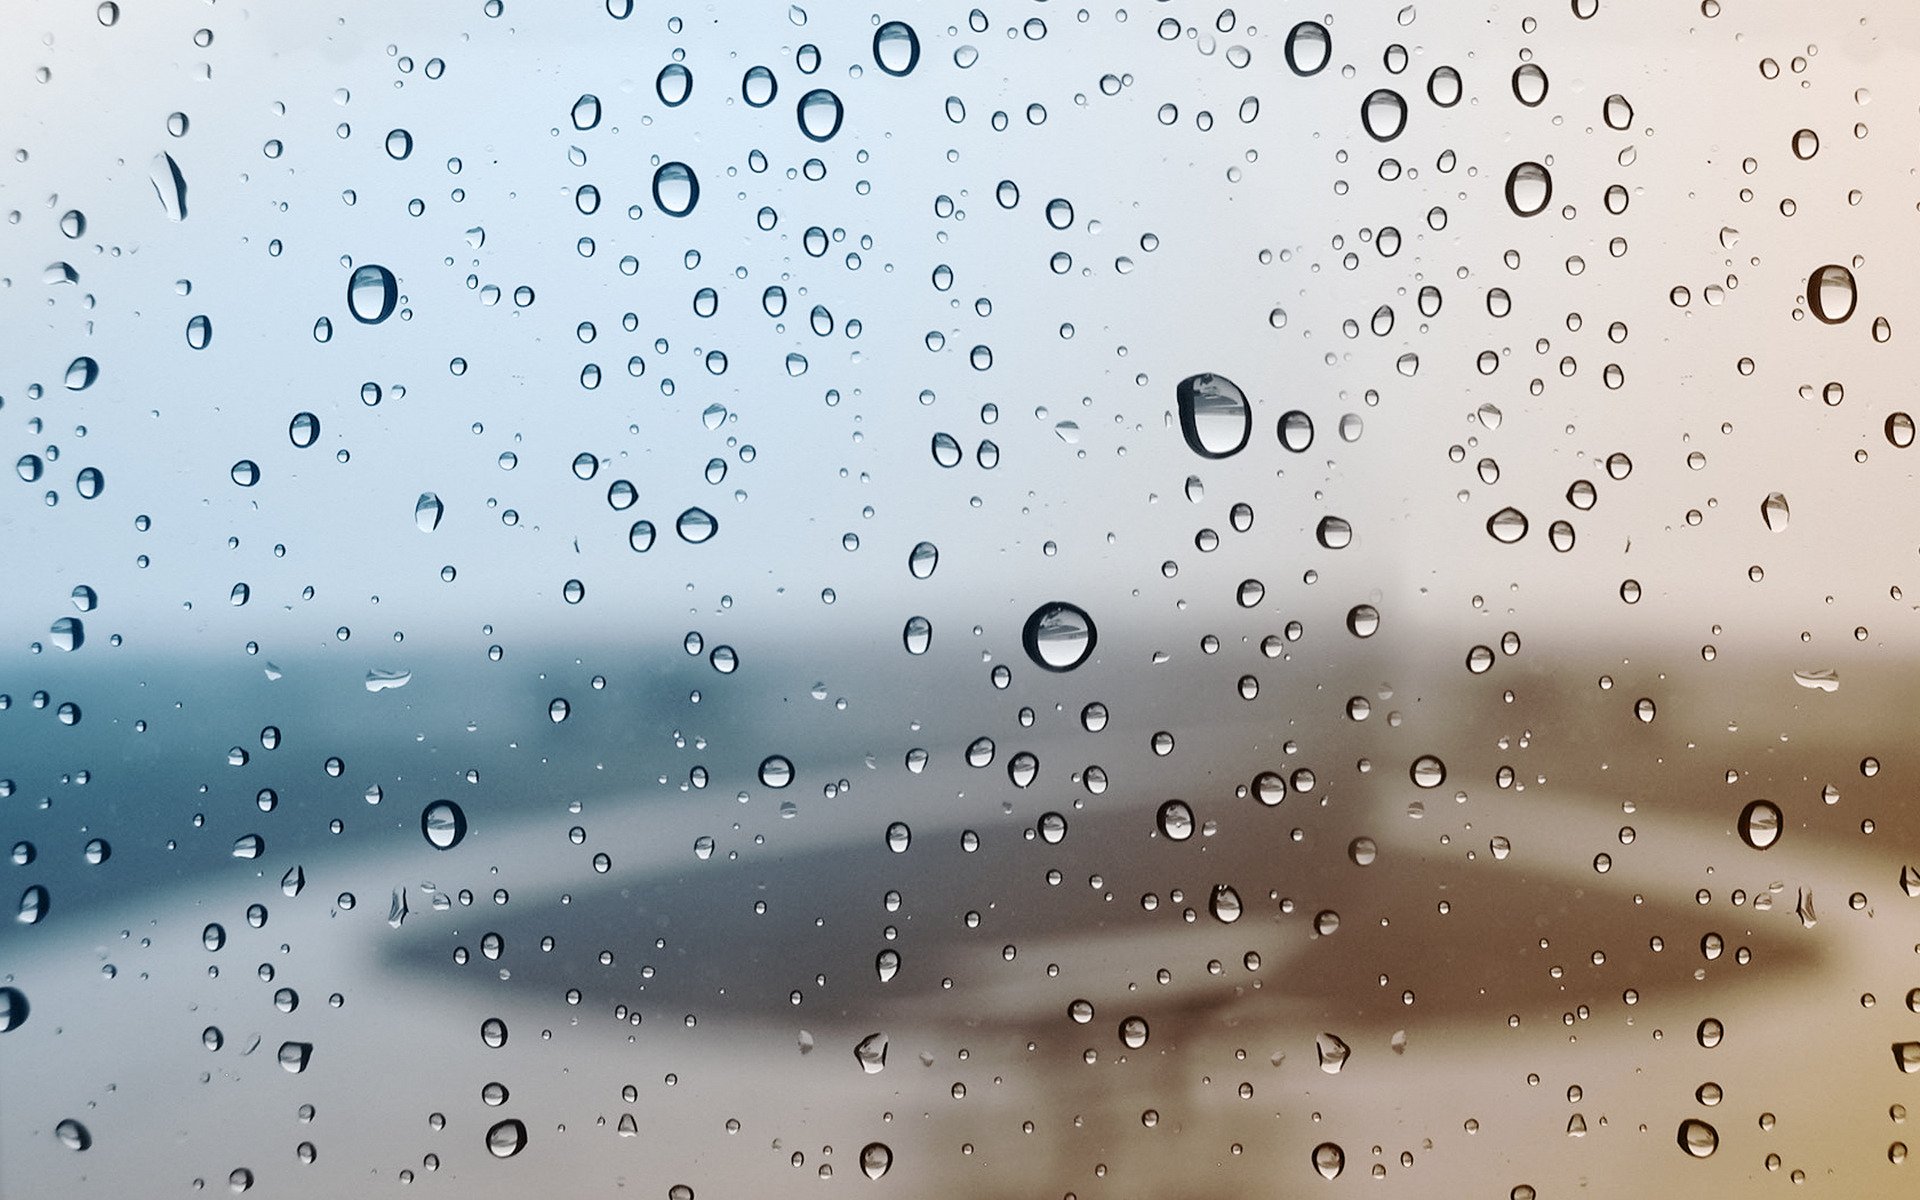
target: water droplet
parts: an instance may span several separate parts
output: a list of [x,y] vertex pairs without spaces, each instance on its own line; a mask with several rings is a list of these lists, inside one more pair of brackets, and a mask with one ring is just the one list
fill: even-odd
[[463,840],[467,832],[467,819],[462,808],[452,800],[437,800],[424,807],[421,818],[421,831],[428,843],[440,851],[451,850]]
[[1386,142],[1396,139],[1405,129],[1408,111],[1404,98],[1397,92],[1390,89],[1378,89],[1366,96],[1361,109],[1361,120],[1366,131],[1375,141]]
[[1222,923],[1230,924],[1238,920],[1243,912],[1242,900],[1237,890],[1230,885],[1221,884],[1214,886],[1209,897],[1208,904],[1209,913]]
[[1458,70],[1450,65],[1442,65],[1432,70],[1427,83],[1427,93],[1434,104],[1443,108],[1449,108],[1457,104],[1463,96],[1463,80]]
[[890,949],[880,951],[876,958],[875,963],[876,973],[879,980],[883,984],[891,981],[898,973],[901,963],[901,956],[897,951]]
[[1548,169],[1540,163],[1528,161],[1516,165],[1510,172],[1505,185],[1505,197],[1512,212],[1521,217],[1533,217],[1546,209],[1552,197],[1552,180]]
[[794,779],[794,770],[791,761],[784,756],[772,755],[763,760],[758,769],[758,775],[762,784],[770,788],[779,789],[788,786]]
[[1549,91],[1549,81],[1545,71],[1536,63],[1528,62],[1516,67],[1509,83],[1514,96],[1519,102],[1528,107],[1536,107],[1543,103]]
[[1190,806],[1184,801],[1176,799],[1164,802],[1159,808],[1157,818],[1159,828],[1162,835],[1173,841],[1184,841],[1191,837],[1194,830],[1194,815]]
[[579,96],[571,110],[571,119],[576,130],[582,131],[591,130],[597,126],[601,118],[601,102],[596,95],[590,93]]
[[683,540],[691,544],[699,544],[709,540],[717,533],[718,523],[716,518],[705,510],[698,507],[691,507],[680,514],[676,521],[676,531]]
[[310,1043],[291,1041],[284,1041],[277,1051],[277,1059],[282,1068],[289,1073],[298,1074],[305,1070],[311,1057],[314,1046]]
[[1323,548],[1331,550],[1341,550],[1351,545],[1353,538],[1353,530],[1350,522],[1344,518],[1330,515],[1320,521],[1316,529],[1316,539]]
[[413,138],[408,130],[396,128],[390,131],[385,140],[385,148],[390,158],[399,161],[409,157],[413,149]]
[[187,214],[187,184],[177,163],[169,154],[161,153],[152,160],[149,170],[150,180],[162,204],[166,217],[173,222],[183,221]]
[[1886,418],[1884,426],[1885,436],[1889,443],[1898,448],[1909,448],[1915,441],[1915,424],[1911,415],[1903,411],[1896,411]]
[[843,106],[836,94],[826,89],[813,89],[801,96],[795,109],[799,126],[804,135],[814,142],[827,142],[841,129],[844,114]]
[[234,463],[230,470],[230,477],[235,484],[242,487],[251,487],[258,483],[261,476],[261,471],[257,464],[251,460],[244,459]]
[[414,520],[417,528],[424,533],[431,533],[436,529],[443,516],[444,505],[435,492],[423,492],[417,499],[414,514]]
[[1023,629],[1022,643],[1029,658],[1043,669],[1054,672],[1072,671],[1086,661],[1097,645],[1097,629],[1089,614],[1076,605],[1061,600],[1040,605],[1028,618]]
[[315,444],[320,433],[320,421],[315,413],[303,411],[295,414],[289,424],[289,437],[294,447],[307,448]]
[[1768,529],[1775,532],[1785,529],[1790,519],[1790,512],[1787,500],[1783,493],[1773,492],[1764,499],[1761,506],[1763,521]]
[[656,528],[650,520],[636,520],[630,528],[628,538],[631,549],[643,553],[650,549],[656,537]]
[[741,88],[742,97],[750,107],[760,108],[770,104],[777,94],[778,82],[771,69],[763,65],[750,67],[743,77]]
[[860,1153],[860,1164],[862,1172],[870,1179],[877,1180],[883,1177],[891,1167],[893,1160],[893,1153],[885,1143],[874,1142],[864,1146]]
[[73,651],[78,649],[84,644],[85,636],[84,624],[79,617],[63,617],[55,620],[50,627],[49,640],[54,648],[64,651]]
[[0,1033],[8,1032],[19,1027],[28,1018],[30,1007],[24,993],[11,986],[0,986]]
[[377,324],[387,319],[394,311],[398,301],[397,281],[391,270],[376,264],[365,264],[356,268],[350,277],[347,296],[349,309],[356,320],[364,324]]
[[1346,623],[1350,633],[1355,637],[1366,638],[1373,636],[1378,630],[1381,620],[1378,610],[1371,604],[1362,604],[1353,607],[1347,614]]
[[1791,142],[1792,152],[1796,158],[1805,161],[1815,156],[1819,148],[1819,139],[1814,130],[1803,128],[1794,133]]
[[903,853],[911,846],[911,829],[906,823],[896,821],[889,824],[886,831],[886,842],[889,849],[895,853]]
[[862,1039],[855,1047],[856,1060],[866,1074],[876,1074],[885,1069],[889,1040],[885,1032],[876,1032]]
[[1416,786],[1425,789],[1435,788],[1444,783],[1446,776],[1446,768],[1441,759],[1432,755],[1422,755],[1413,762],[1410,768],[1410,777]]
[[1718,1147],[1719,1141],[1717,1131],[1711,1124],[1696,1118],[1689,1118],[1680,1124],[1677,1134],[1677,1144],[1688,1154],[1696,1158],[1706,1158],[1712,1155]]
[[50,900],[48,891],[43,885],[29,885],[22,893],[16,913],[16,919],[20,924],[33,925],[39,923],[46,915]]
[[56,1138],[66,1148],[73,1151],[86,1151],[92,1144],[92,1137],[89,1131],[81,1122],[69,1118],[61,1120],[55,1127]]
[[1835,263],[1818,267],[1810,276],[1807,286],[1807,299],[1810,310],[1817,320],[1826,324],[1840,324],[1852,316],[1857,304],[1857,290],[1854,276],[1847,267]]
[[1486,525],[1487,531],[1495,540],[1505,544],[1513,544],[1524,538],[1529,528],[1528,518],[1517,509],[1510,506],[1498,511],[1489,518]]
[[1892,1052],[1896,1063],[1902,1073],[1920,1073],[1920,1041],[1909,1041],[1892,1044]]
[[930,647],[932,632],[931,622],[925,616],[914,616],[909,619],[903,630],[903,641],[908,654],[924,655]]
[[670,107],[677,107],[689,98],[693,84],[693,78],[690,70],[681,63],[670,63],[661,69],[656,78],[656,93],[664,104]]
[[920,58],[920,45],[916,32],[905,22],[895,20],[886,22],[876,30],[872,43],[873,58],[882,71],[891,76],[900,77],[912,73]]
[[1327,66],[1331,58],[1331,36],[1326,26],[1314,21],[1302,21],[1292,27],[1284,42],[1284,57],[1289,68],[1298,76],[1311,77]]
[[1325,1074],[1338,1074],[1350,1059],[1351,1051],[1347,1043],[1332,1033],[1324,1032],[1316,1038],[1316,1048],[1319,1067]]
[[691,168],[686,163],[674,161],[662,164],[655,172],[652,183],[652,192],[656,206],[670,216],[683,217],[691,212],[699,200],[700,186]]
[[1740,813],[1737,825],[1739,836],[1751,848],[1764,851],[1775,845],[1783,832],[1783,814],[1778,806],[1765,799],[1758,799],[1748,803]]
[[1312,1152],[1312,1162],[1315,1169],[1326,1180],[1334,1180],[1342,1173],[1345,1163],[1344,1150],[1338,1145],[1331,1142],[1324,1142],[1315,1147]]
[[1203,373],[1188,377],[1178,384],[1176,393],[1178,413],[1183,435],[1191,449],[1204,458],[1217,459],[1232,456],[1246,445],[1251,431],[1251,407],[1245,394],[1233,381],[1222,375]]
[[1631,103],[1621,94],[1615,93],[1607,96],[1603,103],[1603,120],[1608,127],[1617,131],[1625,131],[1632,124],[1633,110]]
[[1277,430],[1280,442],[1287,450],[1297,453],[1305,452],[1312,445],[1314,434],[1314,425],[1310,415],[1300,410],[1289,410],[1278,419]]
[[549,718],[552,723],[558,724],[567,720],[570,713],[570,703],[564,698],[555,698],[550,703],[548,711]]
[[527,1142],[526,1126],[519,1119],[507,1119],[497,1123],[488,1130],[486,1137],[487,1150],[496,1158],[510,1158],[523,1150]]
[[98,378],[99,370],[96,360],[87,356],[80,356],[71,361],[64,374],[64,386],[70,391],[81,391],[91,386]]

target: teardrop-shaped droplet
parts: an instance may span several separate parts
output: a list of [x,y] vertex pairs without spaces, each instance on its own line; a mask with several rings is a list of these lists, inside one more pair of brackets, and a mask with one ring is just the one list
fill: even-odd
[[595,128],[601,119],[601,102],[595,94],[587,93],[580,96],[571,108],[571,119],[576,130],[585,131]]
[[699,544],[711,539],[717,532],[718,524],[717,519],[703,508],[691,507],[681,513],[676,520],[676,531],[683,540],[691,544]]
[[1203,457],[1213,459],[1229,457],[1246,446],[1251,430],[1251,406],[1244,392],[1224,375],[1201,373],[1183,379],[1176,388],[1177,409],[1183,436],[1192,450]]
[[800,130],[813,142],[826,142],[840,130],[844,115],[842,103],[834,92],[826,89],[813,89],[804,94],[797,103],[796,111]]
[[1517,164],[1510,172],[1505,185],[1505,195],[1510,210],[1518,216],[1529,217],[1537,215],[1549,205],[1552,194],[1552,180],[1548,169],[1540,163],[1528,161]]
[[1230,885],[1221,884],[1214,886],[1210,894],[1208,904],[1209,911],[1214,918],[1224,924],[1235,923],[1243,913],[1243,902],[1237,890]]
[[522,1151],[528,1142],[525,1124],[517,1119],[507,1119],[497,1123],[488,1130],[486,1137],[487,1150],[496,1158],[510,1158]]
[[893,1156],[891,1149],[883,1143],[873,1142],[862,1148],[860,1155],[860,1164],[862,1172],[870,1179],[877,1180],[884,1176],[892,1166]]
[[1366,131],[1375,141],[1386,142],[1396,139],[1405,129],[1408,112],[1404,97],[1392,89],[1377,89],[1366,96],[1361,109],[1361,120]]
[[1717,1130],[1710,1124],[1696,1118],[1689,1118],[1679,1125],[1676,1142],[1690,1156],[1703,1159],[1712,1155],[1718,1147],[1719,1141]]
[[677,107],[689,98],[693,84],[692,72],[682,63],[670,63],[661,69],[656,78],[656,93],[664,104],[670,107]]
[[882,71],[891,76],[900,77],[911,73],[919,61],[920,45],[916,32],[905,21],[887,21],[876,30],[872,43],[873,58]]
[[1830,264],[1819,267],[1811,274],[1807,287],[1807,300],[1811,311],[1815,318],[1825,324],[1839,324],[1850,318],[1857,305],[1857,291],[1855,278],[1847,267],[1837,264]]
[[1028,618],[1022,631],[1022,643],[1029,658],[1044,670],[1055,672],[1071,671],[1086,661],[1097,644],[1097,629],[1090,615],[1077,605],[1062,601],[1055,601],[1039,606]]
[[1344,1150],[1338,1145],[1331,1142],[1324,1142],[1315,1147],[1312,1152],[1312,1160],[1315,1170],[1324,1178],[1328,1180],[1336,1179],[1343,1171],[1345,1163]]
[[1284,42],[1284,57],[1289,68],[1297,75],[1305,77],[1314,75],[1326,67],[1331,57],[1331,36],[1326,26],[1314,21],[1302,21],[1292,27]]
[[699,183],[692,170],[686,163],[674,161],[662,164],[655,172],[652,183],[652,192],[656,206],[671,217],[686,217],[698,203],[700,192]]
[[890,982],[898,973],[901,963],[901,957],[897,950],[886,949],[879,952],[875,960],[875,967],[878,980],[882,983]]
[[71,391],[81,391],[91,386],[98,379],[99,369],[96,360],[88,356],[78,356],[70,362],[64,374],[64,386]]
[[1786,528],[1790,519],[1789,505],[1783,493],[1773,492],[1764,499],[1761,506],[1762,521],[1770,531],[1778,532]]
[[888,1036],[883,1032],[876,1032],[862,1039],[855,1047],[856,1059],[865,1074],[878,1074],[885,1068],[889,1041]]
[[1507,544],[1513,544],[1525,537],[1529,528],[1528,518],[1517,509],[1510,506],[1501,509],[1488,519],[1486,527],[1489,534],[1497,541]]
[[450,800],[437,800],[426,806],[421,815],[421,829],[423,835],[430,845],[442,851],[450,850],[459,844],[466,835],[468,826],[466,816],[460,805]]
[[348,283],[348,306],[355,319],[364,324],[377,324],[385,320],[393,313],[398,301],[397,281],[392,272],[385,267],[375,264],[364,264],[355,269]]
[[22,893],[16,913],[16,918],[19,923],[29,925],[38,924],[46,916],[50,899],[48,891],[43,885],[34,884],[27,887]]
[[1184,841],[1190,838],[1194,830],[1194,815],[1191,808],[1185,801],[1176,799],[1164,802],[1158,810],[1157,821],[1160,833],[1171,841]]
[[414,516],[416,526],[421,532],[430,533],[436,529],[443,516],[444,506],[437,494],[432,492],[423,492],[416,501]]
[[1783,813],[1777,805],[1765,799],[1758,799],[1748,803],[1741,811],[1737,824],[1739,836],[1750,847],[1757,850],[1767,850],[1777,843],[1783,832]]
[[187,214],[187,184],[179,166],[170,154],[161,153],[151,161],[149,173],[151,182],[159,198],[168,219],[176,222],[184,220]]

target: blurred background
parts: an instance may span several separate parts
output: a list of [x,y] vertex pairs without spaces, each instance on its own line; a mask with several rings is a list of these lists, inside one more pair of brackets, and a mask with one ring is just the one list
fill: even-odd
[[347,3],[33,2],[0,52],[0,451],[15,473],[0,492],[0,842],[9,915],[0,930],[0,1197],[214,1193],[726,1196],[822,1190],[929,1197],[1457,1196],[1911,1194],[1906,1106],[1920,1097],[1920,833],[1910,729],[1920,692],[1910,368],[1920,15],[1901,3],[1566,0],[1514,5],[935,4]]

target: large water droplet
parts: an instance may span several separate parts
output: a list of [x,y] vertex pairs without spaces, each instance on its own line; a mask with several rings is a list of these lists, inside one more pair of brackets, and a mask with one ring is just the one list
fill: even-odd
[[22,893],[16,914],[17,921],[23,924],[32,925],[39,923],[46,915],[49,905],[49,892],[43,885],[28,885]]
[[589,93],[580,95],[571,109],[571,119],[576,130],[585,131],[595,128],[601,119],[601,102],[596,95]]
[[1743,808],[1739,816],[1737,825],[1739,836],[1750,847],[1757,850],[1767,850],[1777,843],[1783,831],[1783,814],[1778,806],[1765,799],[1758,799],[1750,802]]
[[1486,525],[1487,531],[1495,540],[1505,544],[1513,544],[1524,538],[1529,528],[1528,518],[1517,509],[1510,506],[1501,509],[1489,518]]
[[920,45],[916,32],[905,21],[887,21],[876,30],[872,44],[873,58],[882,71],[891,76],[899,77],[909,74],[917,65],[920,55]]
[[1769,530],[1777,532],[1786,528],[1790,518],[1790,512],[1787,500],[1783,493],[1775,492],[1770,494],[1762,501],[1761,510],[1763,521]]
[[311,1043],[291,1041],[284,1041],[277,1051],[277,1060],[284,1070],[290,1073],[299,1074],[305,1070],[311,1058],[313,1047]]
[[793,781],[794,769],[790,760],[780,755],[773,755],[764,759],[759,766],[758,775],[762,784],[770,788],[778,789],[786,787]]
[[1719,1141],[1717,1131],[1710,1123],[1691,1117],[1680,1124],[1677,1134],[1677,1144],[1688,1154],[1696,1158],[1706,1158],[1712,1155],[1718,1147]]
[[78,649],[84,644],[85,636],[84,624],[80,618],[72,617],[63,617],[55,620],[50,627],[49,640],[54,648],[70,652]]
[[672,108],[684,103],[689,98],[693,84],[692,73],[684,64],[670,63],[661,69],[656,78],[656,93],[664,104]]
[[1305,77],[1314,75],[1326,67],[1331,57],[1331,36],[1326,26],[1314,21],[1301,21],[1291,29],[1284,42],[1284,57],[1289,68],[1297,75]]
[[880,982],[885,983],[890,982],[898,973],[901,963],[901,957],[897,950],[886,949],[879,952],[875,960],[875,967],[877,976]]
[[496,1158],[510,1158],[523,1150],[527,1142],[526,1126],[519,1119],[508,1119],[496,1123],[487,1131],[486,1142],[488,1151]]
[[1632,124],[1633,110],[1629,101],[1622,94],[1614,93],[1606,97],[1603,103],[1603,120],[1608,127],[1617,131],[1624,131]]
[[1540,163],[1528,161],[1516,165],[1510,172],[1505,185],[1505,197],[1512,212],[1521,217],[1531,217],[1545,210],[1552,197],[1552,180],[1548,169]]
[[99,369],[96,360],[87,356],[79,356],[70,362],[64,374],[64,386],[71,391],[81,391],[91,386],[98,379]]
[[874,1142],[864,1146],[860,1153],[860,1164],[862,1172],[870,1179],[877,1180],[884,1176],[892,1166],[893,1156],[891,1149],[883,1143]]
[[1839,324],[1850,318],[1857,306],[1857,291],[1855,278],[1847,267],[1837,264],[1828,264],[1818,268],[1810,275],[1807,287],[1807,299],[1810,310],[1816,319],[1826,324]]
[[429,844],[440,850],[450,850],[459,844],[466,835],[468,826],[464,812],[458,804],[450,800],[436,800],[424,808],[421,818],[421,831]]
[[865,1073],[876,1074],[885,1069],[889,1040],[885,1032],[876,1032],[862,1039],[855,1047],[856,1059]]
[[423,492],[417,500],[414,515],[415,525],[421,532],[430,533],[436,529],[443,516],[444,505],[435,492]]
[[86,1151],[92,1144],[92,1137],[89,1131],[81,1122],[70,1118],[61,1120],[55,1127],[56,1138],[66,1148],[73,1151]]
[[1920,1041],[1908,1041],[1891,1044],[1892,1054],[1901,1073],[1920,1073]]
[[910,552],[908,565],[910,573],[914,579],[927,579],[933,574],[938,565],[939,553],[937,546],[929,541],[917,542]]
[[1186,378],[1178,384],[1176,393],[1178,413],[1183,436],[1194,452],[1208,459],[1224,458],[1236,453],[1246,445],[1251,432],[1251,406],[1244,392],[1224,375],[1201,373]]
[[1338,1145],[1330,1141],[1317,1145],[1312,1152],[1312,1162],[1315,1169],[1326,1180],[1334,1180],[1342,1173],[1345,1163],[1344,1150]]
[[1183,800],[1174,799],[1164,802],[1159,808],[1157,818],[1158,826],[1162,835],[1173,841],[1184,841],[1190,838],[1194,830],[1194,815],[1190,806]]
[[184,220],[187,214],[187,184],[177,163],[169,154],[161,153],[152,160],[149,171],[150,180],[159,198],[168,219],[176,222]]
[[392,272],[385,267],[375,264],[365,264],[356,268],[350,277],[347,296],[349,309],[356,320],[365,324],[378,324],[392,315],[398,300],[397,282]]
[[30,1010],[30,1006],[25,995],[19,989],[9,986],[0,986],[0,1033],[5,1033],[17,1028],[26,1021]]
[[1884,434],[1889,443],[1897,448],[1908,448],[1914,444],[1916,433],[1915,423],[1911,415],[1903,411],[1896,411],[1887,417],[1884,424]]
[[676,520],[676,531],[683,540],[691,544],[699,544],[711,539],[717,533],[718,525],[717,519],[705,510],[698,507],[692,507],[682,512]]
[[1209,912],[1220,922],[1230,924],[1238,920],[1243,912],[1243,902],[1237,890],[1230,885],[1221,884],[1215,886],[1210,893],[1208,904]]
[[691,212],[699,200],[700,186],[691,168],[686,163],[674,161],[662,164],[655,172],[652,183],[652,192],[656,206],[666,214],[676,217],[684,217]]
[[813,89],[801,96],[795,109],[799,126],[804,135],[816,143],[830,140],[840,129],[844,114],[842,103],[832,91],[825,89]]
[[1410,777],[1417,787],[1429,789],[1440,786],[1446,780],[1446,768],[1441,759],[1433,755],[1420,755],[1410,766]]
[[1361,108],[1361,120],[1366,132],[1376,141],[1387,142],[1396,138],[1404,131],[1407,120],[1407,106],[1403,96],[1390,89],[1377,89],[1366,96]]
[[300,448],[310,448],[317,440],[320,430],[319,419],[315,413],[303,411],[295,414],[289,425],[289,438],[294,446]]
[[1086,661],[1097,644],[1097,628],[1089,614],[1076,605],[1061,600],[1040,605],[1028,618],[1022,631],[1022,643],[1030,659],[1043,669],[1054,672],[1071,671]]

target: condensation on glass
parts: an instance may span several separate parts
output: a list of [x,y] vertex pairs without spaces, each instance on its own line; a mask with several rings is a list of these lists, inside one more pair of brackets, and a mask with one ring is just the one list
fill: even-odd
[[1519,4],[827,3],[86,3],[22,7],[0,52],[0,447],[15,476],[0,491],[0,876],[0,1190],[7,1195],[800,1195],[1098,1197],[1761,1195],[1913,1196],[1907,1108],[1920,1100],[1920,844],[1912,359],[1920,15],[1902,2],[1553,0]]

